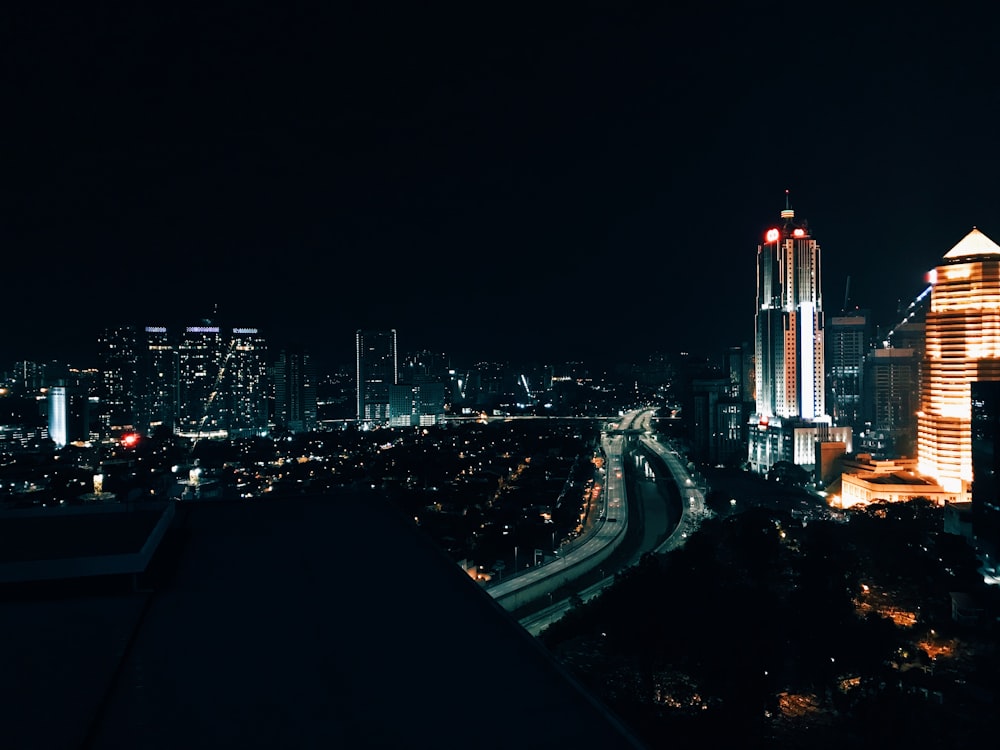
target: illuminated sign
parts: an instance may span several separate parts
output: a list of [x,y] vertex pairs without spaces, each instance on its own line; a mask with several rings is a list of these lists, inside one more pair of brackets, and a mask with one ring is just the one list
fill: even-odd
[[769,243],[776,242],[780,236],[780,231],[776,228],[772,228],[766,231],[765,238],[766,242]]

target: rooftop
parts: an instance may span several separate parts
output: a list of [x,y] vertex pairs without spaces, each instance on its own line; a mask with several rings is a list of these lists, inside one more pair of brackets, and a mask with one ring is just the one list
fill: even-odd
[[629,730],[557,663],[550,653],[396,509],[375,493],[347,491],[326,496],[178,505],[174,521],[144,577],[142,589],[105,590],[83,587],[50,595],[0,597],[0,638],[18,647],[5,650],[0,698],[6,708],[5,735],[10,747],[323,747],[549,748],[562,746],[641,748]]
[[964,238],[945,254],[944,258],[951,259],[980,255],[1000,255],[1000,247],[977,228],[973,228]]

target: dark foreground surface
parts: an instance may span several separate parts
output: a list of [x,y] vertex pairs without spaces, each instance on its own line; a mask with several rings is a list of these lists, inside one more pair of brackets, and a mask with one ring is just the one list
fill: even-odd
[[575,747],[640,747],[632,735],[537,642],[427,538],[376,495],[347,493],[329,497],[183,505],[137,591],[116,581],[82,583],[0,599],[0,636],[5,644],[0,665],[0,701],[4,707],[4,746],[13,748],[340,747],[530,748]]

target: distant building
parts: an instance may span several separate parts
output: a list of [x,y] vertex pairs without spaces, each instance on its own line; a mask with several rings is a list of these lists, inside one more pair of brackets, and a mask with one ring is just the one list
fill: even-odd
[[178,421],[178,430],[181,434],[202,435],[217,433],[224,429],[219,407],[215,401],[221,385],[220,378],[226,346],[219,326],[205,320],[202,325],[186,327],[182,332],[177,346],[179,373],[178,386],[180,395]]
[[751,360],[746,351],[747,347],[733,346],[726,350],[724,358],[724,368],[718,377],[697,377],[692,380],[690,405],[691,413],[687,416],[690,427],[692,453],[699,460],[715,464],[727,464],[740,463],[745,460],[748,437],[748,423],[753,413],[752,382],[750,375]]
[[138,346],[138,404],[137,425],[141,431],[149,431],[159,427],[164,427],[174,431],[178,419],[180,398],[178,349],[165,326],[147,326],[142,329]]
[[360,425],[388,425],[390,418],[390,386],[398,384],[398,358],[396,329],[391,330],[369,331],[357,330],[356,335],[356,416]]
[[101,365],[101,386],[99,393],[100,422],[113,432],[133,426],[144,433],[163,427],[179,434],[206,436],[243,436],[264,434],[268,427],[267,344],[256,328],[223,329],[205,320],[202,325],[186,327],[178,333],[163,326],[122,326],[105,330],[98,342]]
[[824,363],[824,322],[821,289],[821,260],[820,247],[805,221],[797,218],[787,201],[780,215],[780,222],[766,231],[757,252],[757,298],[755,328],[755,413],[749,427],[749,465],[757,473],[767,473],[776,462],[786,461],[812,468],[816,462],[815,442],[832,441],[852,445],[851,427],[832,427],[831,417],[826,413]]
[[46,365],[41,363],[26,361],[19,361],[15,363],[14,380],[15,387],[21,392],[26,393],[34,393],[47,384]]
[[996,576],[1000,562],[1000,449],[1000,381],[971,383],[971,449],[973,469],[973,479],[971,487],[971,510],[973,531],[984,560]]
[[919,405],[919,377],[920,365],[919,352],[911,348],[887,348],[871,350],[865,358],[863,416],[865,427],[857,442],[859,450],[887,456],[914,456],[916,445],[916,415]]
[[274,365],[275,417],[275,424],[292,432],[307,432],[316,429],[318,416],[317,395],[317,374],[310,355],[302,349],[283,349]]
[[897,502],[920,498],[925,498],[940,506],[961,501],[961,493],[956,493],[948,490],[916,470],[916,459],[876,459],[867,454],[859,454],[852,458],[842,458],[841,493],[833,505],[845,508],[860,504],[868,504],[876,501]]
[[98,339],[98,358],[100,373],[100,385],[98,391],[99,421],[107,430],[120,431],[134,428],[139,414],[140,385],[139,350],[140,338],[134,325],[126,325],[105,329]]
[[439,382],[428,381],[424,382],[394,385],[390,387],[390,426],[417,426],[439,424],[444,418],[444,407],[445,385]]
[[85,387],[63,383],[49,387],[48,393],[48,432],[56,447],[61,448],[73,442],[88,442],[90,438],[90,398]]
[[975,382],[1000,380],[1000,314],[996,305],[1000,295],[1000,247],[976,228],[945,254],[941,264],[930,272],[931,299],[926,318],[925,367],[918,424],[918,468],[920,473],[934,479],[949,492],[967,495],[972,478],[971,384]]
[[872,328],[870,311],[856,310],[831,317],[826,326],[825,336],[827,348],[826,361],[828,372],[828,391],[827,402],[834,425],[852,427],[855,435],[863,428],[862,409],[862,400],[865,382],[864,358],[871,348]]
[[220,379],[221,390],[215,397],[221,400],[224,428],[230,437],[246,437],[264,435],[268,429],[268,380],[267,376],[268,350],[266,340],[256,327],[234,327],[228,331],[229,337],[228,347],[221,365],[223,369]]

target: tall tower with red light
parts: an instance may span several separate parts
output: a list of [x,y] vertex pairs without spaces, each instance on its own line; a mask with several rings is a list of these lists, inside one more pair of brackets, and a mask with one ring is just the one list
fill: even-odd
[[756,414],[751,436],[749,461],[756,471],[766,471],[779,460],[789,460],[801,465],[813,464],[814,441],[825,439],[831,421],[825,407],[824,329],[821,283],[821,246],[813,237],[806,221],[797,217],[789,202],[786,190],[786,204],[777,221],[764,232],[757,250],[757,298],[755,328],[755,384]]
[[805,220],[797,219],[786,195],[786,207],[781,211],[780,222],[766,230],[757,252],[757,291],[755,363],[757,413],[763,417],[814,419],[825,414],[823,323],[821,284],[820,246],[812,236]]

